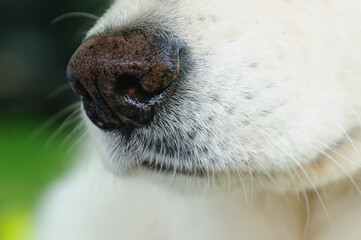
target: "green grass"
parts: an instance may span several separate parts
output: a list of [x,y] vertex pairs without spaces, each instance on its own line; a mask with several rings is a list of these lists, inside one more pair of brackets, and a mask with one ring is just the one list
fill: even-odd
[[70,160],[74,154],[74,150],[68,151],[70,147],[74,144],[74,137],[64,143],[64,139],[70,133],[70,129],[60,132],[54,139],[52,136],[59,125],[52,125],[39,135],[34,137],[37,128],[42,125],[44,119],[26,116],[4,116],[0,118],[0,240],[24,240],[31,234],[32,216],[33,209],[42,193],[46,190],[47,186],[64,172],[69,165]]

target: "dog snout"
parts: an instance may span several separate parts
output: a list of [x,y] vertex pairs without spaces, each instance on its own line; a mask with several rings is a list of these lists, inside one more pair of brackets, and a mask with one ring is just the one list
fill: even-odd
[[151,122],[160,106],[170,97],[175,86],[174,82],[179,74],[180,63],[179,54],[181,50],[177,44],[152,34],[148,31],[134,30],[129,30],[106,36],[95,36],[85,40],[72,56],[67,68],[67,77],[74,91],[82,97],[84,108],[87,115],[93,123],[103,130],[123,129],[128,131],[138,126],[143,126]]

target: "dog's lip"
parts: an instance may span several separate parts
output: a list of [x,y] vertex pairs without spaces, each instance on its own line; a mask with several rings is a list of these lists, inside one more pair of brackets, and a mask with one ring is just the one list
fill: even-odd
[[181,175],[202,177],[206,174],[204,170],[200,168],[191,170],[189,169],[183,169],[169,165],[158,163],[154,161],[146,160],[143,161],[141,161],[138,165],[140,168],[149,170],[155,172],[166,174],[170,174],[177,175],[177,174]]
[[154,161],[147,160],[143,160],[139,165],[140,167],[149,169],[150,170],[167,173],[173,173],[177,172],[177,169],[172,166],[170,166],[163,164],[158,163]]

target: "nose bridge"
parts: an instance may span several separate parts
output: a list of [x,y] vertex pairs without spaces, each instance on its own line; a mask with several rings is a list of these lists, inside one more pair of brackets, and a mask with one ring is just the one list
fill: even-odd
[[[78,48],[72,57],[68,65],[67,72],[70,83],[78,94],[82,96],[84,101],[89,101],[83,105],[94,105],[95,115],[100,115],[101,118],[106,119],[111,113],[110,109],[117,115],[121,115],[121,118],[125,118],[135,120],[139,120],[139,114],[148,115],[154,114],[154,106],[148,106],[158,101],[149,101],[163,91],[177,78],[179,71],[179,48],[176,44],[172,44],[165,40],[150,33],[150,31],[134,30],[129,30],[106,36],[94,36],[84,41],[82,45]],[[152,118],[146,116],[143,120]]]

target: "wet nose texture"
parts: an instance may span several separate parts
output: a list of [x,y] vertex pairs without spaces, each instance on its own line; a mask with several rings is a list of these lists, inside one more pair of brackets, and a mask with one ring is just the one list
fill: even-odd
[[128,133],[136,127],[143,126],[151,122],[160,106],[167,100],[174,91],[176,84],[174,83],[179,73],[180,62],[179,57],[180,48],[166,40],[152,35],[149,31],[134,30],[117,33],[113,35],[92,37],[84,41],[71,58],[67,70],[67,77],[74,91],[83,98],[85,112],[93,123],[103,130],[109,130],[118,129]]

